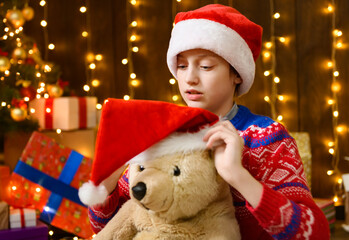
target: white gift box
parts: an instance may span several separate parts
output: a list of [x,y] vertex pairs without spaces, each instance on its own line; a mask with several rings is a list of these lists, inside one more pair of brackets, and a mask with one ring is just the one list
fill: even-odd
[[10,228],[12,229],[16,228],[29,227],[33,227],[37,225],[36,220],[36,213],[34,209],[29,209],[23,208],[25,209],[11,209],[10,212],[10,218],[9,216],[10,224]]
[[94,128],[97,123],[97,116],[96,112],[97,97],[60,97],[58,98],[49,98],[47,99],[43,98],[35,99],[29,102],[29,107],[31,116],[39,121],[39,124],[42,129],[50,130],[55,129],[68,130],[72,130],[90,128]]

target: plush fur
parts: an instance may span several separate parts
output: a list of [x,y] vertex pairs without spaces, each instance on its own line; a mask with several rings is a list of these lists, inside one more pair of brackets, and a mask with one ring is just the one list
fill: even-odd
[[189,153],[175,153],[158,157],[141,163],[131,163],[129,181],[131,199],[124,204],[118,212],[93,240],[114,240],[119,239],[126,240],[130,239],[143,240],[181,240],[185,239],[190,240],[208,239],[235,240],[240,239],[239,227],[236,219],[229,186],[217,173],[212,159],[208,150],[196,150]]

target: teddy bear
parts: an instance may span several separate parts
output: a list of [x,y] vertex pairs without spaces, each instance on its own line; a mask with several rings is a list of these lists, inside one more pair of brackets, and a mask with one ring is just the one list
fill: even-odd
[[[202,139],[204,131],[196,135],[185,133],[176,133],[171,135],[131,160],[129,167],[129,184],[130,198],[102,230],[95,236],[94,240],[115,240],[119,239],[126,240],[130,239],[139,240],[174,240],[223,239],[236,240],[240,239],[239,227],[236,219],[229,185],[220,177],[216,171],[211,151],[206,149]],[[197,138],[200,146],[196,146],[193,138]]]

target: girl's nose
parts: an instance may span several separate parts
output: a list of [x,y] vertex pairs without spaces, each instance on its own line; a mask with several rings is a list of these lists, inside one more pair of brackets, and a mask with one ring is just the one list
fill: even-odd
[[197,73],[195,69],[191,67],[188,67],[185,80],[187,84],[194,85],[198,84],[199,82],[199,78]]

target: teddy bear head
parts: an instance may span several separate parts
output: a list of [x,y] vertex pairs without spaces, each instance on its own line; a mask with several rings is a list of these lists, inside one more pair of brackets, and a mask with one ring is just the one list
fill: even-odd
[[[218,174],[215,168],[214,161],[210,150],[205,149],[205,143],[202,142],[202,135],[200,135],[201,147],[195,146],[195,142],[177,136],[182,134],[178,134],[175,136],[171,136],[150,149],[150,151],[142,153],[143,156],[139,156],[142,160],[147,159],[146,161],[136,161],[130,165],[129,175],[130,195],[132,199],[141,205],[145,209],[169,222],[181,219],[189,218],[195,215],[204,208],[222,196],[220,194],[227,191],[228,186]],[[178,148],[178,143],[183,146]],[[177,146],[172,149],[171,146]],[[188,152],[188,145],[190,150]]]

